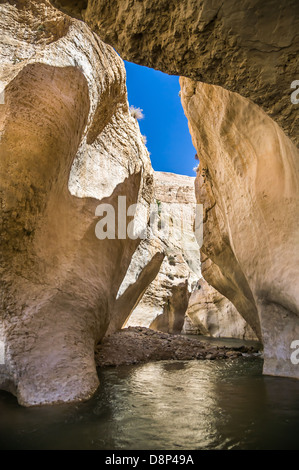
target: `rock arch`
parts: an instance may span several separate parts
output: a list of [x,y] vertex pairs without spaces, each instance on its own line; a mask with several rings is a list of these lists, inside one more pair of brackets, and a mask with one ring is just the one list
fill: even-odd
[[[298,369],[290,361],[290,343],[299,336],[298,261],[298,191],[298,110],[291,100],[291,84],[298,76],[298,50],[299,4],[295,0],[263,2],[259,0],[241,3],[233,0],[211,2],[207,0],[185,2],[152,0],[129,2],[99,0],[89,2],[81,17],[107,42],[113,45],[123,58],[170,73],[182,75],[182,100],[198,154],[203,156],[197,179],[197,197],[206,204],[205,242],[203,249],[204,272],[207,280],[234,302],[236,306],[258,335],[262,335],[265,348],[265,373],[298,377]],[[202,181],[202,170],[208,170],[210,178]],[[215,166],[214,155],[219,167]]]

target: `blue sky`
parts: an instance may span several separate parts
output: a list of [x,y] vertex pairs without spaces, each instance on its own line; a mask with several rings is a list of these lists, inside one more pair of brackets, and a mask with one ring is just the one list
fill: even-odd
[[147,137],[147,147],[151,154],[152,163],[154,170],[170,172],[192,176],[195,176],[193,169],[198,163],[194,158],[196,151],[193,146],[189,132],[187,120],[184,114],[179,95],[178,94],[180,90],[179,77],[175,76],[171,76],[152,69],[127,62],[125,62],[127,74],[127,84],[129,104],[142,109],[145,116],[145,118],[139,121],[141,133]]

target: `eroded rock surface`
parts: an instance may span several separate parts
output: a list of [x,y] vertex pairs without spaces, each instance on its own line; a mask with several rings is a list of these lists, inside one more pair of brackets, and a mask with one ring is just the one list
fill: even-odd
[[196,187],[198,202],[204,203],[204,215],[203,274],[205,279],[226,297],[231,300],[258,336],[262,337],[265,357],[264,372],[270,374],[298,377],[298,367],[290,361],[291,344],[299,335],[299,297],[298,280],[299,252],[298,248],[299,238],[298,150],[277,124],[258,107],[247,99],[221,88],[200,83],[185,78],[181,80],[183,105],[188,118],[191,134],[201,162],[198,170]]
[[[201,273],[200,268],[200,255],[199,246],[194,235],[195,209],[196,205],[194,183],[195,178],[171,173],[154,172],[154,202],[157,210],[158,238],[164,250],[165,256],[157,275],[146,290],[141,300],[131,314],[126,324],[128,326],[142,326],[170,333],[179,333],[182,329],[190,295]],[[141,262],[144,256],[139,255],[137,250],[135,255],[137,259],[137,264]],[[139,270],[135,267],[131,276],[134,283],[134,273]],[[152,250],[152,242],[147,248]]]
[[185,333],[194,334],[199,334],[213,337],[232,338],[236,338],[250,340],[258,340],[250,326],[239,313],[232,303],[211,286],[202,278],[197,282],[197,287],[191,295],[188,305],[184,326]]
[[137,124],[128,111],[124,65],[114,50],[102,42],[83,22],[71,19],[53,8],[48,1],[0,2],[1,51],[0,81],[5,85],[5,104],[0,104],[1,200],[1,284],[0,329],[6,348],[5,365],[0,366],[0,386],[16,394],[21,405],[32,405],[85,399],[92,395],[98,385],[94,354],[94,347],[106,332],[117,293],[140,240],[120,239],[99,240],[95,235],[95,226],[99,219],[94,213],[100,202],[111,204],[117,212],[118,195],[126,195],[127,206],[137,202],[147,208],[152,198],[152,171],[150,161]]
[[[5,366],[0,365],[0,387],[16,394],[21,404],[28,405],[87,399],[98,386],[93,349],[111,324],[115,329],[120,305],[132,309],[157,271],[164,255],[163,240],[157,240],[152,255],[141,267],[133,293],[129,283],[121,290],[126,273],[139,246],[139,240],[98,240],[95,236],[95,211],[100,201],[111,204],[117,212],[118,195],[126,195],[128,205],[137,202],[147,208],[153,197],[153,179],[149,159],[136,122],[129,116],[123,63],[112,48],[106,45],[82,22],[72,19],[51,7],[48,1],[22,1],[0,3],[1,51],[0,82],[5,85],[5,104],[0,104],[1,200],[1,280],[0,339],[6,343]],[[187,79],[182,80],[183,103],[201,162],[197,180],[198,199],[205,205],[205,243],[203,249],[203,272],[206,279],[231,300],[265,345],[265,373],[298,377],[298,366],[290,362],[290,343],[299,337],[298,312],[298,151],[286,135],[298,142],[296,108],[290,101],[290,83],[297,78],[298,22],[298,4],[296,0],[244,3],[233,1],[144,2],[62,1],[53,2],[78,18],[83,18],[127,59],[169,72],[220,85],[251,99],[279,123],[281,129],[257,106],[236,94]]]
[[[299,4],[297,0],[263,2],[259,0],[241,2],[234,0],[136,1],[93,0],[85,2],[83,8],[75,11],[126,59],[164,71],[188,77],[182,81],[184,106],[201,163],[198,180],[198,199],[206,204],[205,245],[203,249],[203,273],[206,280],[232,301],[238,310],[265,344],[265,373],[298,377],[298,367],[290,361],[290,343],[299,337],[298,324],[298,181],[298,151],[294,145],[298,144],[298,106],[291,101],[292,83],[298,79],[299,17]],[[72,11],[69,0],[58,2]],[[198,81],[223,87],[204,85]]]
[[56,4],[77,16],[81,16],[102,39],[116,48],[124,59],[161,70],[168,73],[185,76],[197,80],[220,86],[249,98],[264,109],[284,130],[294,141],[298,143],[298,113],[290,98],[292,92],[291,83],[298,78],[299,18],[299,4],[297,0],[272,0],[265,2],[261,0],[240,1],[236,0],[162,0],[116,0],[91,0],[83,2],[71,2],[67,0],[53,0]]

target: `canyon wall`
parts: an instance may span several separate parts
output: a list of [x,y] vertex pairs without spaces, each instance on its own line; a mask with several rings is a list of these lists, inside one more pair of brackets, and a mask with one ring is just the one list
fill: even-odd
[[257,340],[257,337],[250,326],[239,313],[232,303],[211,286],[202,278],[198,282],[196,288],[190,297],[183,330],[188,334],[199,334],[213,337],[234,338],[249,340]]
[[[207,283],[201,276],[200,249],[194,235],[195,211],[196,200],[194,188],[195,178],[176,174],[161,172],[154,172],[154,200],[158,207],[160,218],[168,216],[170,224],[169,236],[163,236],[163,231],[157,231],[160,243],[164,246],[165,257],[155,278],[149,285],[141,299],[134,309],[130,310],[131,306],[129,301],[120,309],[123,315],[119,314],[115,317],[118,323],[116,329],[114,322],[110,323],[107,334],[112,333],[124,325],[120,322],[126,317],[125,326],[141,326],[169,333],[176,334],[182,331],[187,313],[193,323],[193,332],[196,328],[199,333],[219,337],[232,337],[246,339],[258,339],[248,324],[241,316],[232,303]],[[149,257],[140,244],[133,257],[132,268],[128,270],[124,283],[128,283],[125,290],[134,292],[136,284],[136,274],[140,271],[144,264],[143,260]],[[152,243],[146,242],[146,249],[152,253]]]
[[259,0],[240,2],[236,0],[148,1],[128,1],[96,0],[82,2],[74,11],[70,1],[58,1],[59,5],[83,19],[107,42],[115,47],[123,58],[170,73],[182,75],[182,101],[201,163],[197,180],[198,201],[205,203],[205,241],[203,249],[203,274],[206,280],[231,300],[259,338],[263,339],[265,350],[264,373],[298,377],[298,367],[290,362],[291,342],[299,338],[298,307],[298,151],[295,146],[298,142],[298,106],[291,99],[293,82],[298,79],[299,5],[296,0],[263,2]]
[[[72,19],[56,10],[45,0],[0,3],[1,50],[0,84],[5,87],[3,104],[0,104],[1,199],[1,283],[0,326],[1,340],[5,342],[5,364],[0,364],[0,387],[15,394],[20,404],[24,406],[87,399],[99,386],[94,357],[95,346],[107,330],[118,290],[140,239],[98,239],[95,233],[100,214],[97,208],[100,203],[110,204],[118,217],[118,196],[126,196],[127,206],[136,202],[148,211],[153,191],[153,179],[150,160],[137,124],[129,113],[126,89],[124,64],[113,49],[102,42],[83,22]],[[153,266],[149,259],[149,270],[158,268],[156,258]]]
[[282,2],[277,0],[246,0],[241,2],[237,0],[142,0],[83,0],[79,2],[72,2],[68,0],[53,0],[54,4],[72,14],[83,19],[106,42],[114,47],[124,59],[169,73],[220,86],[249,98],[270,115],[294,141],[298,143],[298,114],[290,99],[292,82],[298,78],[299,18],[299,4],[297,0],[286,0]]
[[298,248],[299,236],[298,215],[299,158],[298,150],[277,124],[257,106],[245,98],[221,88],[181,78],[182,100],[189,123],[190,131],[201,162],[197,174],[197,200],[204,204],[204,215],[203,274],[207,281],[234,303],[238,310],[251,326],[257,335],[261,335],[264,345],[264,373],[298,377],[298,367],[291,362],[291,344],[299,335],[299,298],[298,279],[299,253]]
[[[169,333],[179,333],[182,329],[190,295],[198,279],[201,275],[200,264],[200,253],[198,244],[194,235],[195,211],[196,201],[194,187],[195,178],[171,173],[159,172],[154,172],[154,202],[157,212],[157,235],[164,248],[165,256],[158,274],[148,287],[139,303],[126,319],[126,326],[143,326]],[[132,271],[131,280],[133,285],[135,281],[134,275],[136,268]],[[142,256],[137,257],[138,249],[135,256],[140,264]]]

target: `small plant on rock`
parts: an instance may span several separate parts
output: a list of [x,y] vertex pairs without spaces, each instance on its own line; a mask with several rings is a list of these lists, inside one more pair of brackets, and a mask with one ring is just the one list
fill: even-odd
[[140,120],[144,118],[143,110],[141,108],[131,105],[129,109],[131,115],[136,121]]

